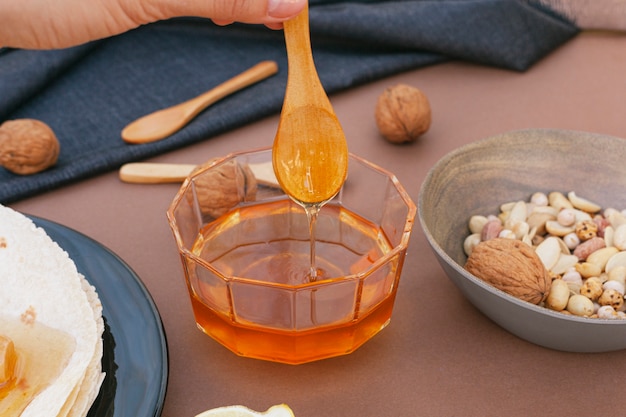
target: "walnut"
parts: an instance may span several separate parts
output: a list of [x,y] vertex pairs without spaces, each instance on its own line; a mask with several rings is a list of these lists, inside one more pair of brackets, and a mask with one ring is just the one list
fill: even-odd
[[387,88],[379,97],[377,103],[375,113],[376,123],[381,134],[390,142],[397,143],[413,142],[430,128],[431,122],[431,109],[428,98],[422,91],[417,88],[403,84],[399,84],[395,86]]
[[496,238],[488,241],[484,241],[475,246],[466,262],[465,269],[477,277],[499,289],[511,295],[534,304],[539,304],[545,300],[549,293],[551,285],[551,279],[548,272],[532,247],[519,240],[500,238]]
[[18,119],[4,122],[0,127],[0,164],[13,173],[21,175],[33,174],[44,170],[54,165],[57,161],[60,150],[60,145],[52,129],[43,122],[32,119]]
[[[243,201],[253,201],[256,197],[257,187],[257,181],[254,174],[248,165],[239,163],[234,160],[230,160],[216,167],[209,168],[206,172],[197,175],[194,180],[195,190],[195,196],[203,214],[216,219]],[[192,171],[191,176],[215,162],[215,158],[198,166]]]

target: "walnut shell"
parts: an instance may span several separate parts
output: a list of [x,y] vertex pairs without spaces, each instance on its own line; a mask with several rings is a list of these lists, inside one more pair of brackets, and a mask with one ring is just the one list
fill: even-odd
[[422,91],[417,88],[403,84],[399,84],[388,88],[379,96],[376,107],[375,114],[376,123],[381,134],[390,142],[397,143],[413,142],[430,128],[431,122],[431,109],[429,101],[427,97]]
[[474,247],[465,265],[466,270],[484,281],[505,292],[522,300],[537,304],[543,302],[549,294],[551,283],[551,279],[548,272],[532,247],[519,240],[502,238],[496,238],[487,241],[483,241]]
[[60,145],[53,131],[46,123],[33,119],[18,119],[4,122],[0,127],[0,164],[13,173],[21,175],[33,174],[44,170],[56,164],[60,150]]
[[[200,206],[202,213],[213,218],[218,218],[243,201],[253,201],[256,197],[258,185],[254,174],[247,164],[241,164],[234,160],[230,160],[216,167],[211,168],[195,177],[194,181],[196,193],[196,198]],[[195,168],[191,175],[203,169],[208,165],[212,164],[215,160],[213,159]]]

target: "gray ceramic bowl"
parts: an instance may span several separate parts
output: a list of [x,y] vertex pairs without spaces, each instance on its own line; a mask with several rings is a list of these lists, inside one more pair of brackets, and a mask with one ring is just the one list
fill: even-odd
[[600,352],[626,349],[626,320],[612,320],[571,316],[556,312],[518,299],[492,287],[463,269],[466,259],[463,249],[463,242],[468,233],[468,219],[475,214],[497,214],[501,203],[528,198],[536,191],[572,191],[605,207],[626,208],[626,140],[583,132],[539,129],[510,132],[466,145],[446,155],[430,170],[421,188],[418,201],[418,215],[425,234],[439,262],[450,279],[474,306],[503,328],[523,339],[542,346],[563,351],[582,352]]

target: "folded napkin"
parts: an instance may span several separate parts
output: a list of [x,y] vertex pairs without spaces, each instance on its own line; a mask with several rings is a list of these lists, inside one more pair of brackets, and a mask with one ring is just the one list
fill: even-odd
[[[90,176],[119,168],[124,163],[147,158],[206,139],[280,111],[285,90],[287,62],[282,31],[273,31],[261,26],[237,25],[218,27],[207,20],[190,18],[166,21],[144,26],[119,36],[69,49],[50,51],[0,50],[0,121],[21,118],[34,118],[49,123],[61,141],[61,153],[56,166],[44,172],[29,176],[18,176],[0,168],[0,203],[9,203]],[[523,71],[577,34],[580,29],[573,21],[545,3],[537,0],[416,0],[372,1],[310,0],[310,20],[314,58],[322,83],[329,94],[400,72],[455,59],[519,71]],[[263,60],[277,60],[280,70],[278,74],[216,103],[181,131],[164,140],[144,145],[129,145],[122,141],[119,133],[126,124],[148,113],[192,98]]]

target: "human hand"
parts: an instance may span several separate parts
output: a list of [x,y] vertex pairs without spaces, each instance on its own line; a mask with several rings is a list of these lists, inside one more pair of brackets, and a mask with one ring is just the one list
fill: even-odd
[[282,28],[282,22],[296,15],[303,9],[307,0],[107,0],[59,0],[55,1],[41,0],[18,1],[14,0],[0,0],[0,47],[10,47],[32,49],[50,49],[68,47],[119,34],[144,24],[176,17],[189,16],[203,17],[211,19],[218,25],[225,25],[235,22],[255,24],[264,24],[273,29]]

